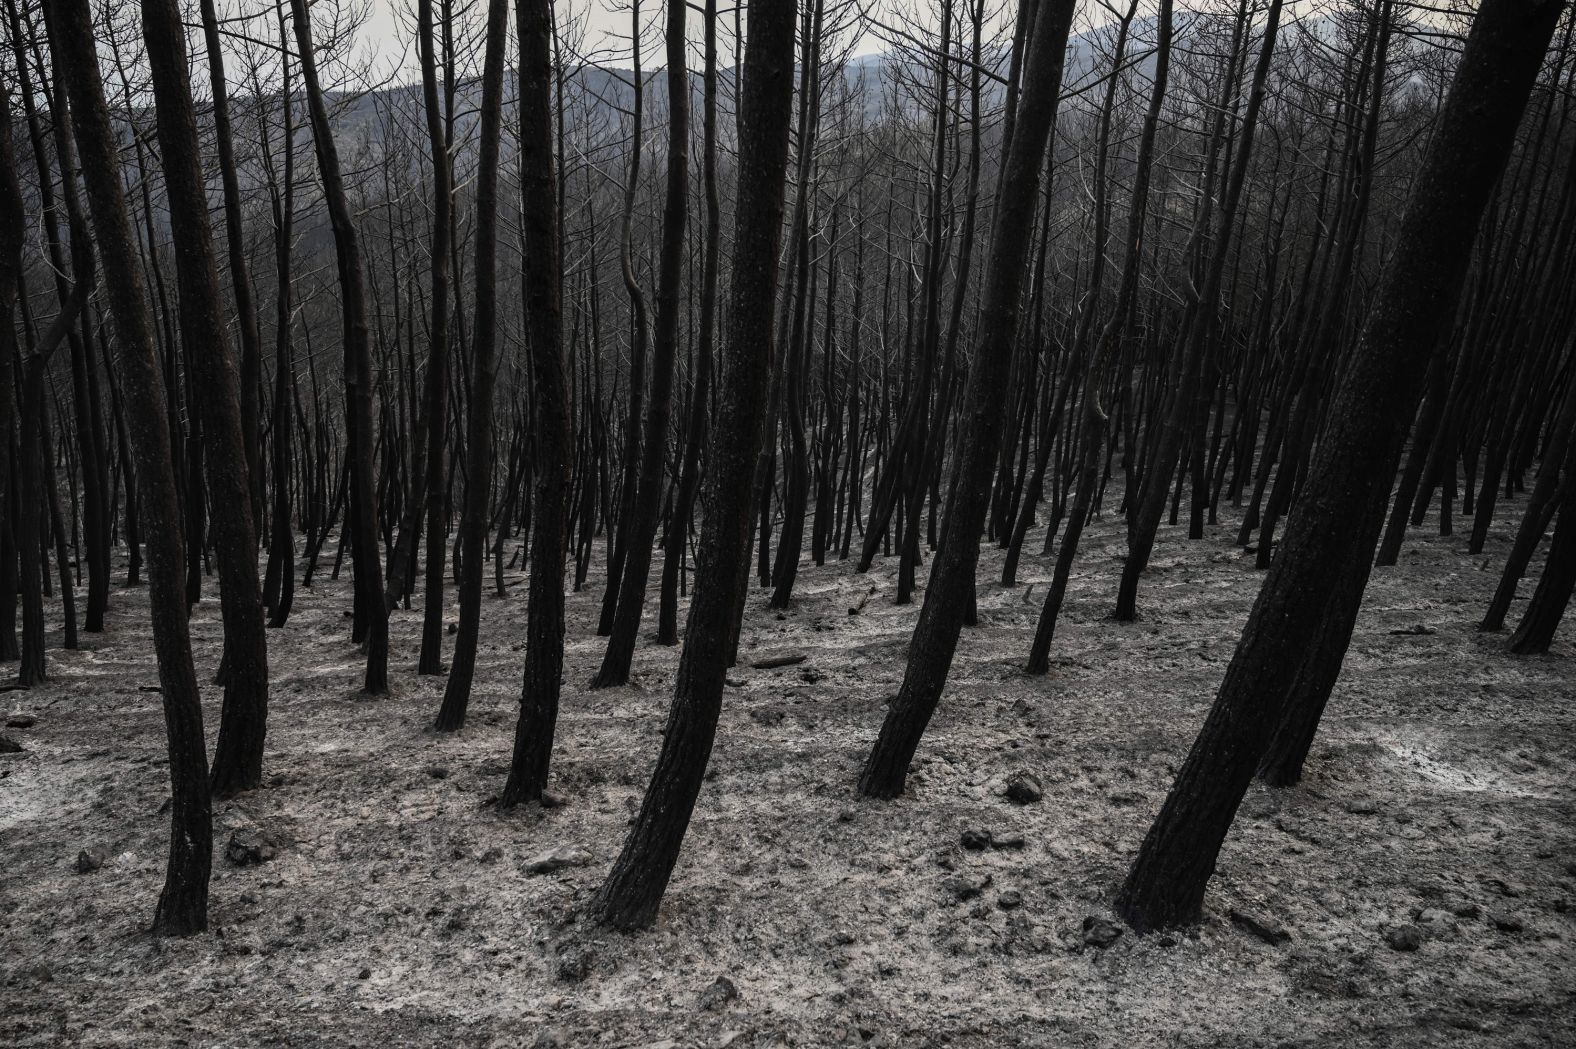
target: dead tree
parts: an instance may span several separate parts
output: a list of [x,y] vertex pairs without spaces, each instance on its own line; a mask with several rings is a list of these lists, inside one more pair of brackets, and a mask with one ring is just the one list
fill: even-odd
[[629,518],[625,531],[627,549],[609,641],[593,688],[627,684],[646,593],[653,547],[663,492],[668,430],[672,404],[672,383],[677,346],[688,194],[689,116],[689,83],[686,67],[686,2],[668,0],[666,29],[669,126],[666,183],[649,387],[645,402],[645,423],[635,504],[624,512]]
[[186,57],[186,40],[176,0],[145,0],[141,13],[151,74],[177,270],[181,331],[188,364],[200,382],[210,513],[218,555],[224,636],[224,701],[212,773],[212,792],[221,798],[260,785],[267,715],[268,666],[252,498],[251,465],[245,441],[238,371],[225,328],[200,158],[201,154]]
[[466,450],[468,475],[460,524],[461,559],[458,589],[460,616],[451,671],[435,727],[441,731],[454,731],[463,726],[470,696],[478,644],[489,500],[494,462],[493,406],[497,367],[497,192],[502,120],[502,95],[508,8],[507,0],[489,0],[480,115],[480,152],[476,194],[477,222],[475,253],[475,318],[472,333],[472,368]]
[[350,469],[346,524],[351,533],[357,606],[365,619],[367,663],[363,691],[370,696],[388,692],[387,665],[388,643],[388,612],[384,602],[374,470],[373,376],[370,354],[364,268],[359,237],[346,193],[336,144],[318,72],[307,0],[290,0],[299,59],[321,179],[335,245],[341,300],[347,450]]
[[558,197],[552,142],[552,64],[550,50],[553,29],[551,0],[518,0],[517,17],[521,61],[520,110],[523,287],[534,393],[535,445],[529,586],[523,683],[512,765],[499,805],[504,807],[542,799],[546,789],[561,688],[564,632],[563,568],[566,546],[572,445],[568,375],[561,330],[561,289]]
[[170,849],[165,881],[154,919],[154,931],[181,936],[206,929],[212,835],[210,799],[200,697],[191,653],[184,593],[184,557],[178,499],[162,379],[123,187],[117,139],[105,97],[87,0],[62,0],[49,6],[55,26],[55,58],[69,93],[85,187],[119,342],[116,369],[137,466],[138,502],[146,549],[152,628],[166,723],[172,790]]
[[894,798],[902,794],[910,761],[940,700],[967,611],[972,607],[980,537],[989,503],[988,489],[1002,431],[1006,381],[1027,265],[1045,150],[1059,107],[1063,63],[1075,4],[1070,0],[1041,0],[1034,18],[1012,136],[998,186],[996,215],[984,281],[976,352],[965,396],[965,426],[941,544],[932,563],[930,580],[911,642],[903,685],[893,701],[860,778],[859,791],[869,797]]
[[719,716],[729,651],[742,590],[748,585],[750,493],[766,399],[765,381],[770,366],[793,91],[795,0],[756,0],[749,7],[739,114],[739,150],[734,269],[717,420],[708,454],[705,519],[698,552],[695,591],[662,750],[638,816],[613,867],[591,904],[598,921],[628,931],[652,924],[677,859],[703,781]]
[[[1286,699],[1295,684],[1308,638],[1343,591],[1362,591],[1383,521],[1386,498],[1423,385],[1427,361],[1454,310],[1484,207],[1511,151],[1517,127],[1561,11],[1564,0],[1485,0],[1478,10],[1369,316],[1330,411],[1302,493],[1287,520],[1284,542],[1271,567],[1211,711],[1117,895],[1116,911],[1140,932],[1197,922],[1207,882],[1245,791],[1275,730],[1287,718]],[[1331,569],[1340,565],[1359,566],[1347,573]]]

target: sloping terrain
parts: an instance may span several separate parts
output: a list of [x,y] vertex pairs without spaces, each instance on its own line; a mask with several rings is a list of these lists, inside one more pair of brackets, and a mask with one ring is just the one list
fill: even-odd
[[[163,876],[168,773],[143,590],[115,593],[110,631],[77,652],[51,651],[48,687],[2,697],[23,753],[0,756],[0,1041],[8,1045],[573,1046],[1558,1046],[1576,1042],[1576,786],[1576,657],[1569,624],[1548,657],[1516,658],[1476,629],[1515,524],[1507,507],[1483,557],[1467,558],[1461,540],[1415,533],[1395,569],[1378,570],[1303,786],[1250,791],[1212,886],[1204,925],[1179,937],[1111,935],[1107,904],[1211,701],[1261,577],[1233,545],[1230,519],[1194,544],[1163,528],[1135,625],[1106,621],[1124,545],[1116,519],[1097,520],[1087,534],[1046,679],[1020,673],[1051,562],[1027,557],[1017,589],[996,587],[1000,552],[985,554],[979,608],[902,801],[861,802],[851,786],[900,675],[916,608],[890,605],[895,561],[861,577],[846,563],[802,570],[795,607],[779,615],[753,592],[708,779],[657,928],[634,938],[590,928],[575,917],[617,852],[656,753],[679,650],[641,646],[632,687],[588,692],[603,644],[592,636],[600,590],[573,595],[554,788],[565,807],[503,814],[488,806],[506,774],[521,670],[525,585],[488,601],[471,723],[453,737],[430,732],[442,681],[414,676],[420,608],[394,616],[393,699],[358,700],[360,658],[348,642],[348,578],[298,592],[296,616],[270,639],[274,675],[266,788],[217,807],[211,931],[186,940],[155,940],[145,932]],[[192,619],[200,670],[210,678],[219,658],[219,612],[211,586]],[[1022,805],[1003,796],[1008,779],[1029,772],[1044,796]],[[782,650],[804,653],[803,662],[766,671],[749,663]],[[99,849],[102,867],[78,874],[78,852]],[[209,734],[217,727],[219,689],[206,688]]]

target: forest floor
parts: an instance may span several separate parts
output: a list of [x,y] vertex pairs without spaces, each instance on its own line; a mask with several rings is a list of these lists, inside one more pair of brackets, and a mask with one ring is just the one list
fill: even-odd
[[[299,591],[291,623],[270,635],[273,681],[265,788],[217,807],[210,932],[177,941],[147,935],[167,849],[167,767],[143,590],[116,590],[109,631],[73,653],[51,649],[48,687],[0,696],[21,754],[0,755],[0,1042],[7,1045],[574,1046],[1566,1046],[1576,1043],[1576,646],[1568,623],[1548,657],[1518,658],[1478,630],[1520,507],[1505,507],[1482,557],[1424,527],[1406,541],[1399,567],[1376,571],[1347,661],[1300,788],[1250,791],[1212,881],[1203,925],[1178,937],[1121,935],[1099,947],[1110,899],[1208,708],[1262,577],[1234,545],[1234,511],[1196,543],[1164,527],[1134,625],[1107,620],[1125,544],[1114,516],[1095,522],[1086,537],[1046,678],[1020,673],[1052,563],[1029,556],[1016,589],[999,587],[1000,551],[986,553],[977,628],[968,631],[903,800],[862,802],[852,783],[900,678],[916,608],[891,604],[895,560],[861,577],[845,562],[801,570],[793,609],[778,615],[753,591],[708,778],[656,928],[630,938],[575,919],[617,853],[657,752],[679,650],[641,644],[631,687],[587,691],[603,645],[593,634],[600,587],[570,597],[566,683],[552,785],[566,807],[501,813],[489,806],[507,772],[521,671],[525,585],[514,571],[507,601],[489,598],[470,723],[457,735],[431,733],[442,680],[414,675],[420,608],[395,613],[392,698],[358,699],[361,660],[348,642],[348,578]],[[211,680],[222,635],[212,584],[192,618],[199,670]],[[241,867],[225,857],[233,832],[270,839],[273,858]],[[1016,805],[1002,789],[1020,771],[1039,777],[1043,799]],[[749,664],[783,650],[805,653],[803,663],[766,671]],[[569,866],[532,876],[532,862],[556,848]],[[219,689],[205,689],[209,740],[217,726]],[[78,874],[78,853],[98,849],[103,866]]]

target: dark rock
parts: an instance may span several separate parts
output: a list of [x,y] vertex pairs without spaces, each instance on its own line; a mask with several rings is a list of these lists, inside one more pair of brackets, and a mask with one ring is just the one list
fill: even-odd
[[1012,775],[1006,786],[1005,795],[1009,800],[1019,804],[1028,804],[1038,802],[1043,798],[1043,790],[1039,779],[1029,772],[1019,771]]
[[1390,635],[1416,636],[1426,636],[1433,635],[1437,633],[1436,629],[1423,624],[1414,624],[1405,628],[1390,630]]
[[426,772],[428,776],[434,779],[442,780],[447,779],[450,773],[448,767],[434,765],[427,768]]
[[1514,916],[1503,913],[1493,913],[1488,916],[1490,921],[1497,930],[1508,933],[1517,933],[1522,932],[1524,927],[1522,922]]
[[252,829],[241,829],[233,832],[225,847],[225,858],[235,866],[252,866],[273,860],[277,854],[277,847],[262,832]]
[[1229,913],[1231,921],[1239,927],[1272,946],[1277,946],[1290,940],[1291,934],[1273,920],[1265,916],[1233,908]]
[[577,949],[569,952],[560,957],[557,967],[557,977],[559,981],[567,983],[578,983],[583,981],[592,973],[595,957],[589,950]]
[[588,851],[577,846],[560,846],[539,854],[526,860],[523,866],[526,875],[539,875],[551,873],[564,868],[588,865],[593,859]]
[[990,843],[993,848],[1000,850],[1019,850],[1025,847],[1025,839],[1021,834],[1013,833],[999,836],[992,833]]
[[961,837],[961,843],[964,849],[971,851],[982,851],[991,846],[992,842],[992,835],[987,831],[975,829],[970,829],[962,832]]
[[1392,949],[1401,952],[1412,952],[1418,950],[1422,944],[1423,938],[1421,931],[1415,926],[1408,924],[1393,927],[1386,931],[1385,940]]
[[1123,928],[1111,919],[1096,915],[1090,915],[1083,920],[1082,937],[1085,945],[1103,949],[1108,947],[1123,935]]
[[1465,919],[1477,919],[1481,914],[1481,909],[1477,903],[1467,902],[1454,907],[1453,912],[1456,916]]
[[1007,911],[1014,910],[1022,906],[1023,900],[1021,893],[1015,890],[1008,890],[1001,893],[997,899],[997,906],[1002,910]]
[[75,869],[78,874],[87,874],[99,870],[108,860],[108,851],[101,847],[94,846],[80,851],[75,862]]
[[0,754],[11,753],[21,753],[25,750],[18,742],[4,735],[0,735]]
[[981,877],[967,876],[960,876],[949,878],[944,881],[943,886],[952,897],[958,902],[965,902],[980,897],[985,889],[989,887],[994,879],[988,874]]
[[368,980],[372,975],[372,969],[368,967],[364,967],[359,971],[357,979],[362,980]]
[[30,715],[16,715],[8,718],[6,722],[6,728],[25,729],[33,727],[36,723],[36,718]]
[[737,987],[729,977],[721,975],[701,993],[698,1000],[698,1006],[702,1011],[715,1012],[723,1009],[738,997]]

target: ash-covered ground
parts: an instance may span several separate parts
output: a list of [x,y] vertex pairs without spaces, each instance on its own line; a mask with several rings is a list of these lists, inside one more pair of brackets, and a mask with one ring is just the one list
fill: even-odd
[[[863,802],[852,785],[900,676],[917,607],[891,604],[895,560],[859,576],[848,562],[802,569],[793,609],[777,614],[753,591],[707,782],[656,928],[630,938],[576,918],[619,849],[658,748],[679,650],[641,644],[632,687],[588,691],[603,645],[593,634],[600,588],[573,595],[553,788],[564,808],[497,813],[490,805],[507,772],[522,664],[523,572],[504,601],[489,596],[470,724],[455,736],[430,732],[443,681],[415,676],[419,607],[394,614],[391,699],[358,699],[361,659],[348,640],[349,577],[301,591],[289,626],[269,634],[273,678],[266,788],[217,806],[211,930],[186,940],[153,939],[146,931],[163,875],[168,781],[144,590],[117,590],[108,631],[74,653],[50,649],[48,686],[0,697],[20,752],[0,756],[0,1041],[8,1045],[387,1046],[1564,1046],[1576,1043],[1576,746],[1576,648],[1569,623],[1548,657],[1515,657],[1475,626],[1495,584],[1518,508],[1505,507],[1484,556],[1467,557],[1463,539],[1414,532],[1396,568],[1378,570],[1302,787],[1250,791],[1211,887],[1204,925],[1181,935],[1138,937],[1110,923],[1109,901],[1208,708],[1261,579],[1226,518],[1199,543],[1164,528],[1134,625],[1107,620],[1125,542],[1110,515],[1087,533],[1046,678],[1020,673],[1052,562],[1027,556],[1016,589],[998,587],[1000,551],[983,557],[977,629],[969,629],[903,800]],[[192,620],[200,672],[210,680],[221,651],[213,581]],[[806,659],[774,670],[750,663],[786,651]],[[210,742],[221,690],[205,688]]]

